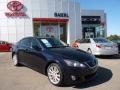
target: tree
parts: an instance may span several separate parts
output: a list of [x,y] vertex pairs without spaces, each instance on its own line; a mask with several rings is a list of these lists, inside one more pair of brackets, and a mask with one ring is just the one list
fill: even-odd
[[107,39],[112,40],[116,39],[120,39],[120,36],[116,35],[111,35],[107,37]]

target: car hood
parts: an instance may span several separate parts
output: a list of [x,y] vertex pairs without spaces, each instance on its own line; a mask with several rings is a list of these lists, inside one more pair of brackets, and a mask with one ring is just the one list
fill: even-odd
[[53,48],[49,50],[54,54],[58,56],[60,56],[65,59],[74,60],[81,62],[83,62],[91,60],[95,60],[95,57],[92,55],[86,52],[79,49],[77,49],[69,47],[66,47],[62,48]]

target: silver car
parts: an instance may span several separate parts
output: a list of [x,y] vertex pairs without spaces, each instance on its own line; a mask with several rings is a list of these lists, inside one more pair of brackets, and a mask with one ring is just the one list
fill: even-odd
[[79,49],[86,51],[95,55],[113,55],[118,54],[118,48],[117,44],[114,43],[104,38],[89,38],[91,39],[86,39],[76,40],[76,43],[75,43]]

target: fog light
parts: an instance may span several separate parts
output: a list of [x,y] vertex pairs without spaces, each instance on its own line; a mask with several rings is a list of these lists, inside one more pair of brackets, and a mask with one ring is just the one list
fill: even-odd
[[74,82],[76,79],[76,77],[72,75],[71,74],[71,78]]

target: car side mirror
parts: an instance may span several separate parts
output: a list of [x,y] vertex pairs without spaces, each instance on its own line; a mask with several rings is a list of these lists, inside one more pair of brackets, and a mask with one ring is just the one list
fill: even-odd
[[43,49],[38,46],[34,45],[33,45],[32,48],[38,51],[41,51]]

